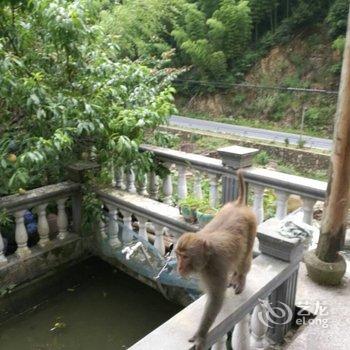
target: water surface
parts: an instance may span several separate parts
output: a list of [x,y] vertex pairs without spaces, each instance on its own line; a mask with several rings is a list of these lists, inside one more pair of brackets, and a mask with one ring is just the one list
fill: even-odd
[[162,297],[159,293],[122,273],[100,260],[94,258],[83,262],[73,269],[70,275],[65,272],[55,276],[57,283],[57,294],[45,280],[40,282],[40,293],[45,295],[45,287],[50,297],[43,304],[35,300],[35,306],[23,314],[0,324],[0,349],[13,350],[57,350],[61,349],[74,350],[109,350],[126,349],[131,345],[179,311],[180,307],[171,303]]

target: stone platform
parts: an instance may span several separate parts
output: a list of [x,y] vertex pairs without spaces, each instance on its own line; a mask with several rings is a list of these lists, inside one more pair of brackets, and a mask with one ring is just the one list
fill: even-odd
[[290,340],[290,343],[284,344],[283,349],[288,350],[350,350],[350,254],[346,255],[347,263],[347,272],[342,284],[338,287],[319,286],[308,278],[305,266],[303,262],[300,267],[297,292],[296,301],[296,305],[317,315],[315,319],[310,320],[308,325],[302,325]]

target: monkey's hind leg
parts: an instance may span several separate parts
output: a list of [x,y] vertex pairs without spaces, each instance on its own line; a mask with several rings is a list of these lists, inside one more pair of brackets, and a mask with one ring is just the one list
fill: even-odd
[[246,282],[246,276],[249,270],[250,270],[252,259],[252,254],[250,251],[235,267],[232,275],[230,285],[234,288],[235,292],[235,294],[239,294],[244,290]]

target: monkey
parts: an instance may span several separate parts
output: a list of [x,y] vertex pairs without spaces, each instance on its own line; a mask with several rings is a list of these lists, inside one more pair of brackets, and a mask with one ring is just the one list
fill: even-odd
[[238,170],[237,174],[239,191],[236,201],[225,204],[211,221],[202,229],[195,233],[185,233],[177,240],[175,251],[177,259],[177,271],[183,278],[193,273],[198,275],[207,294],[207,302],[198,329],[189,341],[195,343],[195,350],[204,350],[207,334],[222,306],[226,289],[232,285],[237,295],[245,289],[246,276],[251,266],[253,246],[256,234],[257,222],[255,214],[246,204],[246,188],[243,176],[242,170]]

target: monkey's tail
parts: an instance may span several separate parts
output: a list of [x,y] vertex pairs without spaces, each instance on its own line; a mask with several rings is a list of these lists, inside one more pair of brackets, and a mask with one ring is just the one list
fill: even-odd
[[237,176],[238,182],[239,191],[238,196],[236,202],[237,205],[246,205],[246,186],[243,175],[243,172],[240,168],[237,172]]

